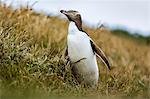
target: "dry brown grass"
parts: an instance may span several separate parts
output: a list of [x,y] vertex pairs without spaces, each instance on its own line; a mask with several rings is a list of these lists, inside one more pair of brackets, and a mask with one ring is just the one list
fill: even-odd
[[9,8],[4,7],[0,6],[0,84],[1,92],[0,94],[3,98],[11,96],[23,96],[37,94],[39,95],[39,93],[45,96],[53,95],[62,96],[94,96],[98,97],[103,96],[108,96],[112,97],[117,96],[135,96],[148,98],[150,93],[150,47],[145,44],[140,44],[134,40],[122,37],[117,36],[105,29],[91,29],[84,27],[86,31],[90,36],[104,51],[107,55],[112,65],[113,69],[109,72],[102,62],[98,60],[100,71],[100,78],[98,88],[95,90],[88,89],[78,85],[74,78],[71,74],[70,70],[69,65],[66,64],[66,61],[63,56],[66,44],[66,40],[68,21],[62,20],[56,17],[49,17],[42,14],[36,14],[31,10],[23,8],[19,10],[14,11]]

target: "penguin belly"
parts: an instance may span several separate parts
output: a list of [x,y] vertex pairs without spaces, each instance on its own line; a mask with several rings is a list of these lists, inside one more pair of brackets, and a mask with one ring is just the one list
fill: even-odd
[[77,33],[73,34],[69,34],[67,38],[68,48],[68,55],[71,62],[72,70],[73,73],[75,77],[79,83],[88,85],[92,86],[95,86],[98,82],[99,77],[98,64],[97,66],[96,56],[93,51],[90,43],[89,37],[84,33]]

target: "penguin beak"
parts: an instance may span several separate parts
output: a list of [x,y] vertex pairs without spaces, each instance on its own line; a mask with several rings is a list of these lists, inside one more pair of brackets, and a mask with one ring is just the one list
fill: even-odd
[[67,11],[64,10],[60,10],[61,13],[65,15],[67,15]]

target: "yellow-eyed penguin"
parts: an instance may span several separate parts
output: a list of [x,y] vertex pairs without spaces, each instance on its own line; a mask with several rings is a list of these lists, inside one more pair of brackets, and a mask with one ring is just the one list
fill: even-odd
[[96,57],[96,55],[101,58],[104,63],[108,66],[108,69],[110,69],[110,65],[107,58],[106,57],[104,53],[93,41],[88,35],[87,33],[82,30],[82,23],[81,16],[78,11],[70,10],[69,11],[61,10],[60,12],[65,15],[66,15],[70,22],[69,25],[68,29],[67,44],[66,54],[64,55],[68,56],[71,63],[72,68],[72,72],[75,77],[79,83],[87,85],[92,87],[97,85],[99,77],[99,72]]

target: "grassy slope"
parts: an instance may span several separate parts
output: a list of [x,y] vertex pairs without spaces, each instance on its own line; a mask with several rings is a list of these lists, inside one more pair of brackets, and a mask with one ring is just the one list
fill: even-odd
[[141,44],[131,39],[125,38],[121,36],[117,36],[111,33],[105,29],[98,29],[96,30],[85,27],[84,28],[90,36],[104,51],[108,57],[112,65],[113,69],[109,72],[107,70],[100,60],[98,60],[100,71],[100,79],[98,87],[95,91],[84,88],[77,83],[71,74],[69,66],[63,56],[66,43],[66,37],[68,22],[63,20],[61,20],[56,17],[48,17],[42,14],[36,14],[32,11],[24,9],[13,11],[11,9],[0,6],[0,83],[1,87],[0,93],[1,97],[16,96],[21,96],[31,94],[31,95],[39,93],[46,96],[52,95],[75,96],[114,96],[130,96],[149,97],[150,91],[149,92],[150,82],[150,47],[145,44]]
[[132,38],[130,39],[134,40],[139,43],[150,45],[150,36],[145,37],[141,35],[140,35],[137,33],[132,34],[125,30],[117,29],[110,31],[114,34],[118,35],[119,36],[123,36],[128,38]]

